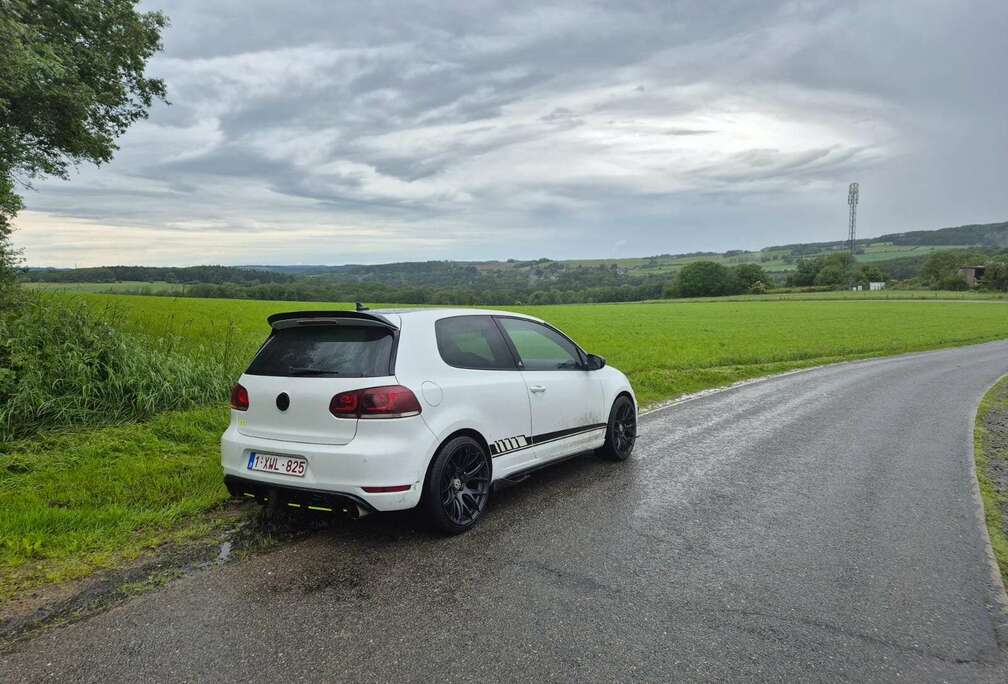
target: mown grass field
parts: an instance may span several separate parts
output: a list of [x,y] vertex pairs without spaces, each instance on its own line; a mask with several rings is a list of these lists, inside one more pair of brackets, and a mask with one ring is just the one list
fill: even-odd
[[[226,386],[205,399],[206,407],[162,415],[144,423],[70,431],[0,446],[0,599],[42,583],[71,579],[121,562],[154,545],[198,530],[204,513],[226,500],[218,468],[217,440],[227,421]],[[675,301],[631,304],[510,307],[548,320],[628,374],[643,405],[688,393],[766,374],[832,362],[981,342],[1008,337],[1008,304],[999,301],[899,300],[866,296],[896,293],[837,293],[837,299],[750,299],[731,301]],[[132,335],[168,340],[167,347],[186,353],[223,359],[237,377],[267,334],[266,316],[279,310],[349,308],[349,304],[215,300],[74,293],[105,312]]]
[[[601,354],[629,376],[643,404],[787,367],[792,368],[838,360],[899,353],[1008,337],[1008,311],[998,303],[970,303],[940,300],[910,301],[887,299],[892,293],[877,293],[823,293],[837,299],[782,299],[769,296],[727,301],[682,301],[590,305],[518,306],[509,308],[538,316],[559,327],[593,353]],[[172,338],[181,350],[225,355],[238,374],[267,335],[266,316],[279,311],[304,309],[353,308],[349,303],[279,302],[98,295],[86,295],[95,306],[119,309],[122,325],[136,334]]]
[[926,255],[933,252],[968,248],[968,245],[925,245],[907,246],[893,245],[889,243],[874,243],[865,247],[863,253],[857,254],[856,259],[858,263],[877,261],[884,261]]
[[676,303],[717,303],[763,301],[846,301],[850,302],[865,301],[967,301],[978,302],[1002,300],[1008,302],[1008,292],[977,290],[955,291],[886,289],[877,291],[866,291],[835,290],[790,292],[783,288],[781,290],[757,295],[749,294],[676,300]]
[[[760,264],[767,272],[786,273],[796,269],[796,259],[788,249],[740,252],[735,254],[690,255],[571,260],[565,263],[573,265],[592,266],[615,264],[621,268],[653,274],[673,274],[689,263],[700,261],[713,261],[729,266],[745,263]],[[900,246],[885,242],[878,242],[859,246],[861,252],[856,255],[856,262],[861,263],[896,259],[925,255],[935,251],[965,248],[958,245],[942,245]],[[817,253],[805,255],[806,258],[834,253],[838,250],[825,249]]]
[[66,283],[44,282],[32,282],[24,283],[25,287],[32,289],[53,292],[76,292],[105,293],[136,292],[140,293],[169,291],[174,292],[183,290],[185,286],[181,284],[164,281],[121,281],[109,283]]

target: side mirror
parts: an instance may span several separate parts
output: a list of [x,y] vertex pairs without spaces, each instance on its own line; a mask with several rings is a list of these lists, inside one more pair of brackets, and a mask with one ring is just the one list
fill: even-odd
[[586,370],[593,371],[603,368],[606,364],[606,359],[601,356],[593,354],[587,354],[586,365],[585,363]]

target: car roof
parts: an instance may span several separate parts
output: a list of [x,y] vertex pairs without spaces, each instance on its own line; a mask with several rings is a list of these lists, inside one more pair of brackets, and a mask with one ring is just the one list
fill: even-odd
[[386,314],[407,317],[411,319],[425,318],[433,320],[457,316],[490,315],[519,317],[537,321],[541,321],[541,319],[525,314],[501,310],[456,307],[452,308],[424,307],[413,308],[368,309],[367,313],[386,315]]
[[378,325],[398,330],[403,319],[419,322],[434,322],[441,319],[457,316],[492,315],[517,317],[540,322],[544,321],[535,317],[512,312],[495,310],[470,308],[432,308],[366,309],[354,311],[338,310],[315,310],[282,312],[273,314],[267,317],[267,321],[274,330],[310,324]]

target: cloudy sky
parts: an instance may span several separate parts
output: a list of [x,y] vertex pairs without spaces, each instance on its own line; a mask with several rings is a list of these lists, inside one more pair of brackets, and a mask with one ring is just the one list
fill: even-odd
[[31,265],[254,263],[370,263],[396,260],[606,257],[741,248],[846,237],[847,183],[861,182],[860,230],[863,235],[1008,219],[1008,4],[1002,0],[882,0],[878,2],[628,1],[606,3],[362,2],[226,0],[152,0],[143,6],[167,12],[172,24],[148,73],[166,79],[170,101],[128,132],[112,164],[78,169],[70,181],[46,181],[28,194],[15,239]]

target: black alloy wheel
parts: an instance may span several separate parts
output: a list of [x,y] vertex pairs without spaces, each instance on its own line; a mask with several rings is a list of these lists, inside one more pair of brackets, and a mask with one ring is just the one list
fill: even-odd
[[429,520],[441,531],[451,534],[456,534],[466,531],[475,524],[485,509],[491,489],[491,464],[485,450],[480,443],[468,436],[460,436],[449,441],[440,449],[434,459],[425,484],[423,506]]
[[611,409],[604,443],[599,452],[602,457],[608,460],[619,461],[627,459],[632,452],[636,440],[637,432],[636,410],[634,404],[630,398],[625,395],[620,395],[616,400]]

